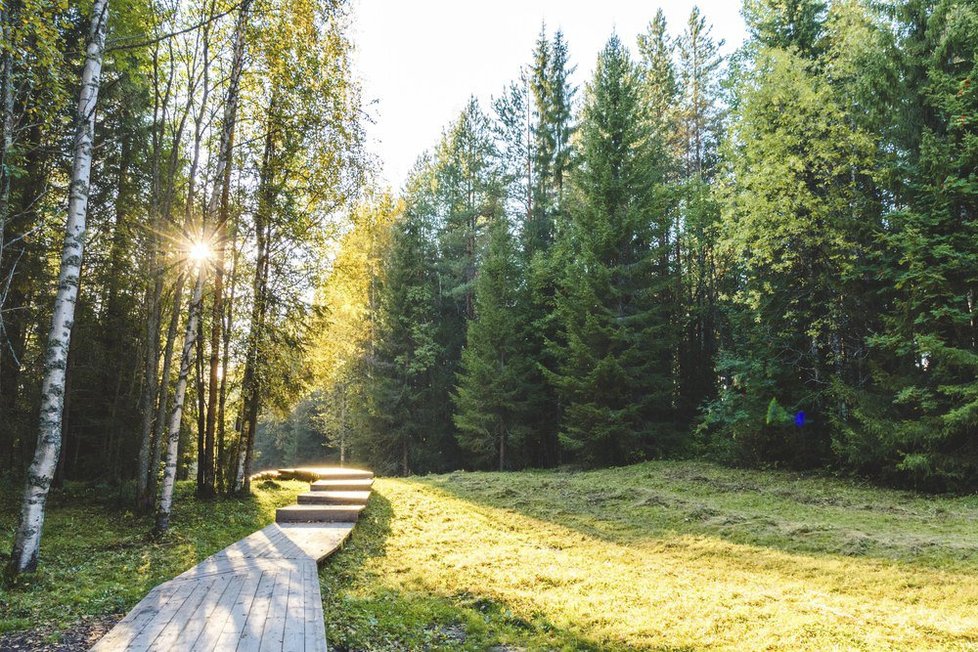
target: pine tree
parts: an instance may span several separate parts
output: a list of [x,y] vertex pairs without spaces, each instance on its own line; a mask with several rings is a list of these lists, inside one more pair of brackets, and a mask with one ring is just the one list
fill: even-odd
[[562,395],[565,407],[560,441],[585,464],[617,464],[667,450],[672,442],[672,352],[674,344],[669,304],[660,303],[672,284],[657,247],[668,224],[659,205],[662,179],[657,177],[654,145],[649,142],[649,128],[643,112],[637,71],[621,41],[613,36],[599,57],[580,127],[581,165],[574,178],[577,197],[568,228],[559,245],[569,266],[560,281],[556,302],[565,345],[554,344],[559,371],[550,375]]
[[519,311],[525,301],[515,242],[506,219],[497,219],[491,224],[487,249],[475,286],[476,318],[468,322],[466,345],[462,353],[458,384],[454,398],[456,407],[455,419],[460,447],[468,454],[467,463],[485,468],[494,466],[499,470],[521,467],[524,461],[522,446],[527,430],[527,389],[533,378],[533,362],[522,355],[525,325],[521,320]]
[[675,249],[678,289],[677,302],[682,303],[682,336],[679,346],[677,363],[679,378],[677,403],[681,417],[689,423],[704,402],[713,398],[716,390],[715,358],[724,333],[718,305],[722,282],[720,278],[717,245],[717,228],[721,210],[713,189],[718,165],[722,123],[720,83],[723,61],[719,53],[720,43],[714,40],[705,18],[694,8],[690,14],[684,31],[677,40],[678,60],[675,120],[679,137],[677,194],[678,208]]
[[557,432],[560,410],[555,388],[546,380],[546,373],[557,370],[557,363],[547,345],[548,341],[557,342],[560,336],[554,301],[561,263],[554,250],[554,241],[567,227],[567,186],[573,163],[572,135],[575,129],[572,117],[573,98],[576,91],[568,79],[573,72],[563,34],[559,31],[548,41],[544,30],[538,39],[530,72],[530,91],[536,117],[531,129],[530,147],[534,162],[529,182],[533,202],[523,227],[522,265],[527,282],[527,298],[521,314],[526,326],[526,336],[523,355],[537,366],[527,387],[527,400],[532,407],[527,425],[533,434],[528,440],[532,463],[539,466],[553,466],[561,460],[561,454]]

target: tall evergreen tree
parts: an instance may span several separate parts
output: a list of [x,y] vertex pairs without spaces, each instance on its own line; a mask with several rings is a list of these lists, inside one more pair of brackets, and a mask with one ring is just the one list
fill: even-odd
[[599,57],[580,125],[580,167],[575,176],[576,200],[569,226],[559,243],[568,265],[559,285],[556,304],[565,344],[554,344],[560,370],[550,375],[565,401],[560,441],[586,464],[615,464],[666,451],[672,443],[673,338],[671,306],[661,300],[673,283],[657,249],[661,233],[669,227],[661,206],[662,179],[657,175],[655,144],[649,141],[649,127],[644,115],[637,69],[618,37],[612,37]]
[[[428,440],[436,434],[438,403],[447,398],[440,395],[434,382],[443,353],[438,338],[437,277],[434,265],[435,253],[425,206],[417,201],[408,202],[404,217],[394,228],[389,254],[382,272],[373,359],[367,383],[369,414],[368,428],[362,435],[361,449],[367,462],[380,471],[407,474],[419,469],[418,463]],[[415,186],[430,182],[429,171],[421,168],[409,182]]]
[[887,217],[884,239],[889,255],[883,257],[883,272],[895,293],[881,330],[871,338],[874,384],[858,394],[852,428],[843,429],[836,444],[844,459],[862,469],[931,488],[972,486],[978,476],[978,328],[976,324],[978,281],[978,136],[978,46],[978,7],[956,2],[921,3],[907,2],[901,6],[904,57],[899,77],[909,84],[920,83],[922,88],[908,88],[909,103],[900,114],[903,123],[896,130],[900,154],[896,167],[895,209]]
[[[721,368],[728,382],[708,416],[743,460],[786,461],[806,467],[828,460],[831,425],[840,407],[834,396],[835,385],[845,374],[848,337],[861,337],[849,331],[849,296],[861,286],[859,262],[868,243],[862,235],[863,217],[855,209],[863,192],[857,176],[870,166],[875,147],[871,134],[854,127],[830,82],[818,72],[818,64],[803,57],[796,49],[762,48],[754,63],[753,79],[742,90],[729,141],[730,191],[725,200],[722,228],[725,248],[735,261],[738,284],[731,310],[734,338],[721,357]],[[798,413],[797,422],[788,413]]]
[[541,466],[552,466],[560,461],[560,448],[557,433],[559,406],[555,389],[546,379],[545,373],[555,371],[558,365],[546,343],[560,339],[554,301],[561,265],[553,249],[554,240],[567,227],[567,183],[573,164],[572,135],[575,129],[572,117],[572,108],[575,91],[569,80],[574,68],[570,66],[566,41],[559,30],[549,41],[544,30],[537,43],[530,72],[530,91],[535,112],[530,141],[533,164],[529,183],[533,200],[523,228],[522,264],[529,289],[522,315],[527,327],[523,356],[535,362],[536,369],[527,389],[529,403],[533,406],[528,426],[533,434],[529,441],[531,463]]
[[825,0],[745,0],[743,12],[754,42],[765,47],[785,49],[793,48],[802,56],[808,58],[817,58],[821,50],[821,42],[828,4]]
[[522,466],[524,461],[523,441],[526,435],[528,419],[527,403],[528,387],[533,380],[533,361],[522,355],[525,325],[520,318],[525,293],[514,240],[506,220],[501,218],[493,221],[490,229],[488,247],[475,285],[476,318],[468,322],[466,344],[462,354],[457,390],[454,397],[456,408],[454,420],[457,427],[460,446],[468,455],[468,463],[484,467],[494,466],[499,470]]
[[677,403],[681,417],[689,423],[703,403],[715,396],[716,386],[715,358],[724,333],[718,304],[722,283],[718,259],[717,236],[720,208],[713,188],[719,161],[719,143],[722,136],[722,121],[720,80],[723,72],[723,60],[719,53],[722,42],[715,41],[705,17],[694,7],[677,42],[678,55],[676,121],[679,138],[677,196],[679,213],[675,238],[675,263],[677,270],[677,302],[682,305],[682,335],[678,349],[677,362],[679,378]]

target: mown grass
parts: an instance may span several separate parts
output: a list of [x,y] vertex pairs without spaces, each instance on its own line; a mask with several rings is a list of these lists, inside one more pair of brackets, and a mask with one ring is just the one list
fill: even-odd
[[[459,473],[401,480],[378,479],[370,505],[345,548],[325,563],[321,571],[328,638],[335,650],[978,650],[978,497],[931,497],[869,487],[846,481],[784,473],[732,470],[696,462],[659,462],[593,472]],[[257,485],[254,498],[198,503],[189,483],[180,485],[171,533],[161,542],[147,538],[152,519],[112,508],[113,500],[97,488],[74,487],[51,496],[39,572],[0,589],[0,632],[46,625],[69,626],[81,616],[126,612],[151,588],[273,520],[275,506],[292,503],[306,482]],[[5,563],[16,519],[15,492],[0,493],[0,563]]]
[[978,650],[978,497],[931,497],[868,487],[846,481],[784,473],[732,470],[696,462],[658,462],[593,472],[463,473],[398,480],[378,480],[372,501],[346,548],[328,561],[322,571],[328,638],[337,650],[543,650]]
[[[178,483],[170,532],[160,541],[148,537],[154,520],[114,508],[112,497],[97,487],[76,486],[52,493],[42,537],[41,563],[36,573],[22,576],[14,583],[0,584],[0,632],[28,629],[40,625],[69,626],[81,616],[125,613],[154,586],[173,577],[217,551],[273,521],[276,507],[293,503],[297,494],[308,489],[308,482],[260,483],[251,498],[203,502],[193,498],[193,482]],[[18,514],[16,490],[9,487],[0,500],[0,567],[8,561]]]

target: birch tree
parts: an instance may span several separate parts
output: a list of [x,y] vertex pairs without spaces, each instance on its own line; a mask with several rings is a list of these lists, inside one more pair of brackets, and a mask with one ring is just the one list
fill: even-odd
[[[168,530],[176,472],[180,430],[183,413],[183,407],[192,354],[197,338],[197,321],[200,317],[205,275],[204,260],[200,260],[183,345],[179,373],[169,425],[166,462],[155,528],[157,535]],[[246,30],[250,11],[251,0],[245,0],[241,5],[235,29],[233,52],[233,59],[225,105],[224,117],[214,177],[222,190],[215,190],[207,209],[216,209],[218,205],[230,172],[234,126],[239,98],[239,85],[244,63]],[[207,246],[206,228],[201,246]]]
[[47,497],[60,454],[67,362],[82,263],[92,160],[96,109],[109,12],[108,0],[95,0],[78,100],[68,210],[58,284],[50,330],[47,342],[37,445],[28,475],[22,503],[20,524],[16,534],[8,570],[12,575],[35,570],[37,565]]

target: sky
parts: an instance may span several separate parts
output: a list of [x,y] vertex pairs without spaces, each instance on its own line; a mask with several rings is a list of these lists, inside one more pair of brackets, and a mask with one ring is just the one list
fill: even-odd
[[733,51],[746,37],[739,0],[662,0],[658,3],[633,0],[354,0],[353,30],[356,68],[363,85],[363,98],[373,121],[367,128],[370,151],[379,158],[383,179],[398,190],[420,154],[435,145],[444,127],[456,117],[472,94],[488,109],[490,98],[500,94],[504,87],[519,76],[519,68],[530,61],[534,43],[545,21],[548,31],[562,29],[568,42],[571,64],[578,66],[573,81],[581,89],[593,70],[596,57],[613,31],[635,52],[636,35],[644,32],[661,4],[672,35],[680,32],[693,6],[697,4],[713,26],[713,37],[726,41],[725,52]]

